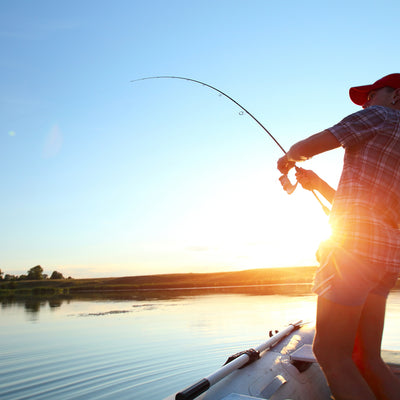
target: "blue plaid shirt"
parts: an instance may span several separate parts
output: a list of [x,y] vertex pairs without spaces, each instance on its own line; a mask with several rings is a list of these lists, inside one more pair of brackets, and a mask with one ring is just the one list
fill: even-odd
[[399,228],[400,218],[400,111],[380,106],[373,106],[348,116],[328,130],[338,139],[345,151],[343,170],[333,204],[330,219],[332,230],[332,238],[335,242],[371,263],[378,264],[385,267],[387,271],[396,272],[400,271],[400,232]]

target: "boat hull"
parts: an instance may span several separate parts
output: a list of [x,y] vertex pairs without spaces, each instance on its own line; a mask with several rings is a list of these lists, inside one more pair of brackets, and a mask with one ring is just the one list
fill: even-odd
[[[199,400],[221,400],[232,394],[238,394],[260,399],[281,400],[287,399],[306,400],[329,400],[331,394],[319,365],[315,362],[309,361],[293,360],[292,355],[305,345],[311,346],[314,334],[314,326],[303,326],[299,329],[295,330],[270,349],[260,354],[260,358],[253,363],[241,369],[235,371],[211,387],[207,391],[195,398]],[[177,394],[173,394],[164,400],[175,400]]]
[[[306,324],[293,331],[268,350],[261,353],[259,359],[246,367],[236,370],[212,386],[205,392],[194,398],[201,400],[249,400],[256,399],[285,400],[289,399],[298,400],[331,400],[331,393],[321,369],[314,356],[311,348],[315,330],[313,325]],[[383,351],[383,356],[396,374],[400,375],[400,352]],[[164,400],[187,399],[174,394]]]

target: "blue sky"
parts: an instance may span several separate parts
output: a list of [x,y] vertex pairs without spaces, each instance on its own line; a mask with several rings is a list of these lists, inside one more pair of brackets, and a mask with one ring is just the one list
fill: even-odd
[[[347,97],[349,86],[369,83],[399,69],[397,19],[400,9],[398,1],[226,1],[38,1],[3,0],[0,21],[1,68],[0,81],[0,170],[2,186],[0,205],[1,232],[0,268],[7,273],[21,274],[39,263],[49,273],[56,269],[75,277],[114,276],[178,272],[217,271],[264,267],[314,264],[315,249],[326,232],[327,220],[313,196],[299,188],[291,197],[281,190],[275,163],[282,153],[269,137],[231,102],[203,86],[176,80],[156,80],[131,83],[133,79],[156,75],[176,75],[202,80],[229,94],[256,116],[286,149],[294,142],[328,127],[358,109]],[[339,150],[305,163],[304,167],[313,169],[335,186],[338,181],[343,153]]]

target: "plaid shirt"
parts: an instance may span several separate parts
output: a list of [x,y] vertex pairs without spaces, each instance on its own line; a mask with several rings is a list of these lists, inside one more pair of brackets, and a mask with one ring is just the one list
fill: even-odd
[[332,239],[340,245],[372,263],[384,265],[387,271],[396,272],[400,271],[400,232],[399,228],[400,218],[400,111],[380,106],[373,106],[348,116],[328,130],[338,139],[345,150],[344,165],[337,192],[334,199],[330,220],[332,228]]

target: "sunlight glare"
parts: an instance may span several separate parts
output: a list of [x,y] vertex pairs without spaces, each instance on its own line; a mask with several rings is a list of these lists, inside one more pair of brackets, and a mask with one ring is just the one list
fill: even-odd
[[[315,253],[320,242],[330,235],[328,220],[320,206],[309,192],[298,188],[298,194],[289,196],[281,190],[278,182],[271,185],[260,185],[256,176],[246,176],[240,181],[228,183],[217,192],[209,196],[206,201],[186,213],[169,231],[169,249],[174,248],[184,258],[191,260],[189,264],[193,264],[194,260],[205,267],[212,265],[228,266],[232,269],[240,269],[293,266],[316,265]],[[275,196],[275,190],[280,190]]]

